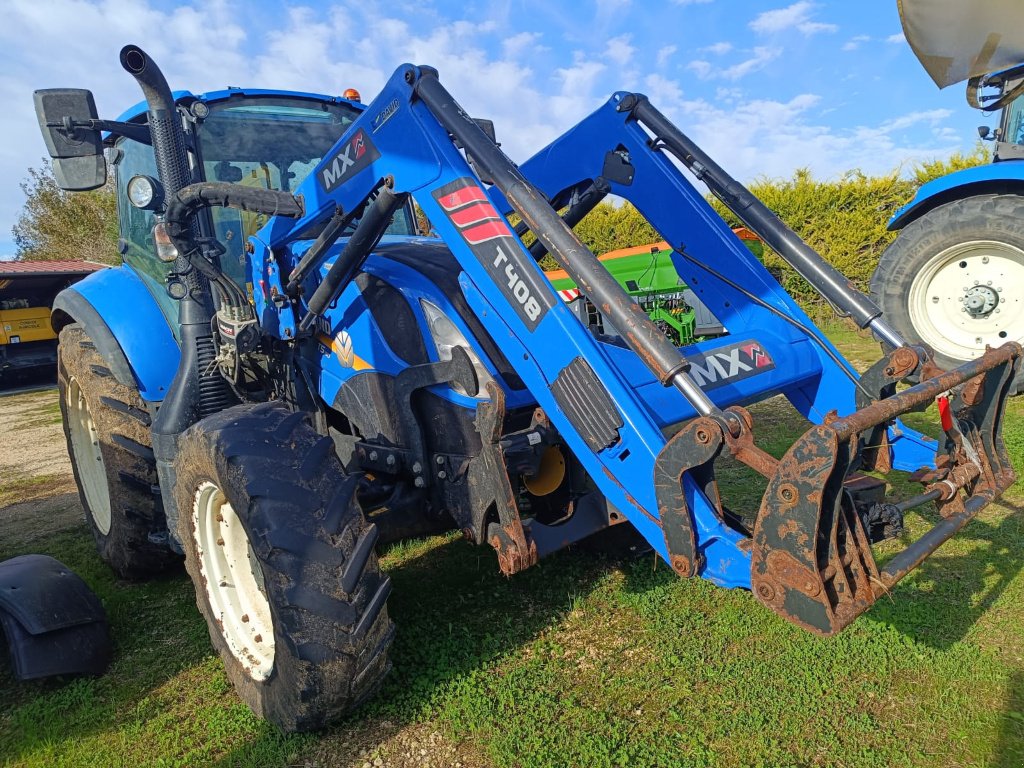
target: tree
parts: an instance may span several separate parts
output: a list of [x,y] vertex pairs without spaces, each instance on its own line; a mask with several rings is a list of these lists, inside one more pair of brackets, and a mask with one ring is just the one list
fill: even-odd
[[115,265],[121,261],[117,250],[118,230],[116,204],[112,175],[108,175],[108,182],[102,188],[88,192],[66,192],[57,186],[49,163],[45,161],[41,167],[28,169],[29,176],[20,184],[27,200],[12,230],[19,260],[50,260],[81,259]]

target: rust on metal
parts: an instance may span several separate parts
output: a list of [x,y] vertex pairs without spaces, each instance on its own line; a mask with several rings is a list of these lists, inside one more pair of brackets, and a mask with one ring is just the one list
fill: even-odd
[[911,374],[918,366],[920,362],[920,358],[916,350],[911,347],[900,347],[892,352],[889,357],[888,366],[885,371],[886,374],[896,379],[902,379]]
[[1009,363],[1021,355],[1021,345],[1015,342],[1008,342],[994,350],[990,350],[980,357],[953,370],[923,381],[916,385],[885,399],[874,402],[869,406],[838,420],[831,425],[841,440],[849,439],[852,435],[865,431],[878,424],[890,421],[920,405],[931,402],[937,396],[965,382],[1002,364]]
[[683,476],[687,474],[708,499],[724,522],[713,465],[723,446],[726,432],[718,421],[709,417],[698,417],[685,424],[665,445],[656,458],[654,470],[654,482],[659,514],[671,566],[675,572],[684,577],[695,576],[700,565],[700,557],[690,509],[683,488]]
[[738,435],[734,435],[728,430],[724,431],[725,443],[734,457],[766,478],[772,477],[778,470],[778,460],[757,446],[754,441],[753,420],[748,411],[741,407],[735,406],[727,409],[726,413],[734,413],[739,417],[741,428]]

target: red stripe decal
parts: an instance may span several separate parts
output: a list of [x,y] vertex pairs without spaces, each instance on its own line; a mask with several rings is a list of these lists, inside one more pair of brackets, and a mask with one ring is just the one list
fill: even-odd
[[454,191],[438,198],[438,203],[448,212],[474,202],[483,202],[487,200],[485,194],[481,188],[472,185]]
[[492,221],[474,226],[462,232],[463,237],[472,245],[474,245],[495,238],[509,236],[511,232],[504,223],[499,221]]
[[487,203],[478,203],[449,214],[451,219],[458,227],[462,228],[483,221],[490,219],[498,219],[500,218],[493,206]]

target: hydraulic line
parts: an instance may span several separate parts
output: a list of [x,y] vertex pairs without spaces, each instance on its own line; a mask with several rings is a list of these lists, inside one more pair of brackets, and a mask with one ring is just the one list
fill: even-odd
[[833,305],[848,313],[861,328],[869,328],[884,343],[895,348],[907,346],[906,341],[881,318],[882,311],[870,298],[852,286],[849,280],[811,248],[773,212],[721,167],[659,111],[642,94],[628,94],[619,105],[619,111],[628,112],[640,123],[652,132],[656,138],[649,142],[652,149],[666,149],[688,168],[725,205],[743,221],[745,225],[771,247]]

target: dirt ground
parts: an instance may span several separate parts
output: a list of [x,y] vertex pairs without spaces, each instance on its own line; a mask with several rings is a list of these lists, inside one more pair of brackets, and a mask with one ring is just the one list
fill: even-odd
[[39,388],[0,393],[0,432],[4,437],[0,449],[0,527],[5,537],[20,546],[75,526],[84,520],[84,512],[80,504],[66,449],[61,423],[56,389],[50,385]]

